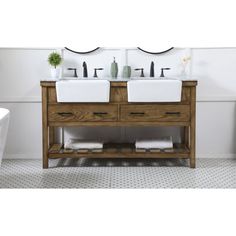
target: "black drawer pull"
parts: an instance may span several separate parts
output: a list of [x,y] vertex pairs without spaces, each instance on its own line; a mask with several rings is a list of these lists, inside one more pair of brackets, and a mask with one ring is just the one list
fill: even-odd
[[145,115],[145,112],[130,112],[130,115],[141,115],[139,116]]
[[94,115],[107,115],[109,113],[105,112],[93,112]]
[[73,113],[71,112],[58,112],[57,114],[61,116],[62,116],[66,117],[73,116]]
[[169,115],[180,115],[182,113],[180,112],[167,112],[164,114]]

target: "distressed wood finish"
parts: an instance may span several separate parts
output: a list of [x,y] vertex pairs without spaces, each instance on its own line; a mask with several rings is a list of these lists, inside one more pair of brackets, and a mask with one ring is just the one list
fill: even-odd
[[140,150],[136,150],[134,143],[127,143],[117,144],[105,144],[103,150],[99,149],[89,150],[86,149],[82,150],[69,150],[65,149],[59,144],[54,144],[49,151],[49,158],[58,158],[62,156],[65,157],[75,158],[84,157],[85,152],[87,157],[108,158],[117,158],[115,157],[124,158],[176,158],[176,153],[181,158],[189,158],[190,151],[185,145],[181,144],[174,144],[174,149],[168,150],[170,149],[164,150],[156,150],[152,149],[148,150],[146,149]]
[[54,144],[55,142],[55,127],[49,127],[49,142],[50,146]]
[[120,116],[121,114],[121,120],[124,121],[161,121],[159,122],[166,121],[178,121],[176,122],[183,121],[189,121],[190,117],[190,107],[187,105],[121,105]]
[[[51,81],[41,81],[42,91],[42,108],[43,138],[43,168],[48,168],[48,158],[63,158],[67,157],[74,158],[86,157],[107,158],[114,158],[118,157],[127,158],[182,158],[189,159],[191,168],[195,168],[196,164],[195,155],[195,148],[196,96],[196,89],[197,81],[183,81],[182,97],[180,102],[170,103],[129,103],[127,95],[127,82],[111,82],[110,103],[58,103],[56,96],[55,82]],[[175,144],[174,149],[162,151],[157,149],[145,150],[136,150],[133,144],[105,144],[104,150],[81,150],[77,151],[64,149],[63,144],[55,144],[55,127],[65,127],[68,126],[83,126],[87,127],[100,126],[115,126],[119,127],[124,126],[176,126],[183,127],[183,139],[182,144]]]
[[102,122],[104,121],[94,122],[82,121],[70,122],[56,121],[58,122],[53,121],[51,122],[49,121],[48,123],[51,128],[51,126],[58,127],[77,127],[75,126],[84,127],[92,126],[94,127],[99,126],[116,127],[120,127],[125,126],[123,127],[131,126],[129,127],[141,126],[143,127],[150,126],[188,126],[190,125],[190,121],[185,121],[181,122],[179,121],[177,125],[175,121],[151,121],[135,121],[137,122],[130,121],[126,121],[108,122],[110,121]]
[[47,93],[47,87],[42,87],[42,130],[43,136],[42,134],[43,154],[43,168],[48,168],[48,151],[49,147],[48,128],[48,117],[47,102],[48,98]]
[[126,103],[128,100],[126,87],[111,87],[110,96],[110,103]]
[[196,142],[195,138],[196,134],[196,100],[196,87],[192,87],[191,90],[191,102],[190,106],[191,110],[191,116],[190,133],[190,166],[191,168],[195,168],[196,166],[196,159],[195,157],[196,153],[195,148]]
[[118,106],[116,105],[104,105],[100,104],[94,105],[86,104],[88,105],[82,104],[84,105],[70,104],[56,104],[54,105],[49,105],[48,108],[48,118],[50,122],[57,122],[55,121],[64,122],[80,122],[84,121],[89,122],[98,122],[113,121],[117,121],[118,117]]

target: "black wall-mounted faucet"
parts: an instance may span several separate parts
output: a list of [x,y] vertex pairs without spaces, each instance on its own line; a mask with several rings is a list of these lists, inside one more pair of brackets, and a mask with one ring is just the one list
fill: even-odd
[[105,68],[94,68],[94,76],[93,77],[97,78],[98,77],[97,74],[97,70],[103,70]]
[[77,74],[77,69],[75,68],[68,68],[68,70],[73,70],[74,72],[74,77],[78,77]]
[[87,65],[86,62],[83,62],[83,77],[88,77]]
[[161,73],[160,77],[165,77],[164,74],[164,70],[170,70],[172,68],[161,68]]
[[144,74],[144,69],[142,68],[136,68],[135,71],[141,71],[141,73],[140,77],[145,77]]

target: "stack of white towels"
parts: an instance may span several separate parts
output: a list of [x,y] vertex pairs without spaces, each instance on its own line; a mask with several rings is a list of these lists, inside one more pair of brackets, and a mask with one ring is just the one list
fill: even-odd
[[71,149],[75,150],[84,149],[103,149],[103,142],[96,141],[92,140],[83,140],[73,139],[69,139],[65,144],[65,146],[64,144],[65,149]]
[[168,149],[172,149],[173,147],[173,143],[172,138],[170,135],[169,137],[165,137],[158,139],[140,140],[136,140],[136,141],[135,145],[136,149],[162,149],[160,150]]
[[[170,137],[166,137],[158,139],[150,139],[136,140],[135,145],[136,149],[162,149],[160,150],[168,149],[172,149],[173,147],[173,143],[171,135]],[[70,139],[64,144],[65,149],[71,149],[75,150],[86,149],[103,149],[103,145],[104,143],[100,141],[90,140],[89,140]]]

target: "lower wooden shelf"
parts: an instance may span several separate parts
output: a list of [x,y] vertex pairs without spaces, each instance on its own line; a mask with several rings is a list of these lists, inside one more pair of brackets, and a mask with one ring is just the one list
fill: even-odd
[[53,144],[50,148],[48,152],[49,158],[78,158],[82,157],[95,158],[189,158],[190,152],[189,148],[183,144],[179,144],[175,143],[173,149],[165,150],[148,149],[136,150],[134,143],[119,143],[121,144],[113,143],[104,144],[104,148],[101,150],[97,149],[89,150],[85,149],[81,150],[72,150],[64,149],[63,144]]

